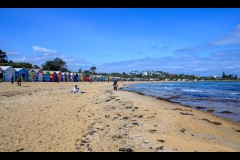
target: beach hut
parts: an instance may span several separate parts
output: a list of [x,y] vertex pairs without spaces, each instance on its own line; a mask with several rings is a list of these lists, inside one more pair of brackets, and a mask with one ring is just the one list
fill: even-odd
[[15,74],[16,70],[11,66],[0,66],[1,73],[4,75],[2,75],[3,77],[3,81],[6,82],[10,82],[11,80],[11,75],[13,75],[14,79],[15,82]]
[[29,81],[35,81],[34,78],[36,76],[33,76],[37,73],[32,69],[31,69],[28,71],[29,75]]
[[43,71],[44,75],[44,80],[42,81],[49,82],[50,82],[50,75],[49,71]]
[[73,82],[74,80],[74,73],[70,73],[70,82]]
[[60,71],[56,71],[57,77],[58,77],[57,81],[60,82],[62,81],[62,73]]
[[82,79],[82,74],[80,73],[78,73],[78,82],[82,81],[82,80],[81,77]]
[[14,68],[16,71],[16,76],[21,76],[23,82],[24,80],[25,82],[29,80],[29,75],[28,71],[23,68]]
[[100,77],[100,81],[105,81],[105,78],[102,74]]
[[57,82],[58,80],[58,76],[56,72],[54,71],[49,71],[50,75],[50,81],[53,82]]
[[[33,69],[29,71],[33,72],[34,71],[35,72],[34,77],[34,81],[37,81],[42,82],[43,80],[43,74],[44,74],[42,70],[40,69]],[[30,73],[29,72],[29,74],[30,74]]]
[[67,75],[68,82],[72,81],[71,80],[71,76],[70,71]]
[[82,73],[80,73],[80,79],[79,77],[80,81],[84,81],[84,77]]
[[89,81],[90,74],[89,76],[89,74],[85,74],[84,77],[84,81]]
[[62,72],[62,81],[65,82],[68,80],[66,79],[67,77],[67,73],[66,72]]
[[77,73],[75,73],[74,78],[74,82],[78,82],[79,80],[79,74]]

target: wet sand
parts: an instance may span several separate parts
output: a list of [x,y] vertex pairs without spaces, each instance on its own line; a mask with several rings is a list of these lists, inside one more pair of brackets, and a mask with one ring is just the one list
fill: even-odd
[[[229,151],[240,152],[240,124],[214,116],[214,115],[177,104],[127,91],[113,91],[112,82],[92,82],[92,84],[87,82],[37,83],[23,83],[21,87],[16,84],[4,83],[0,83],[0,151],[5,152],[33,152],[38,151],[51,152],[55,151],[60,152],[64,151],[69,152],[89,151],[94,152],[102,151],[107,152],[130,151],[157,152],[175,152],[188,151],[186,152],[217,151],[222,152]],[[71,93],[72,88],[77,83],[82,93]],[[134,82],[119,82],[120,88],[124,84],[130,84]]]

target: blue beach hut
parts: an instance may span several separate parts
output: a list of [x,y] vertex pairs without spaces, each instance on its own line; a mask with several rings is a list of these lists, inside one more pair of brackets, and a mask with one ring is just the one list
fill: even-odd
[[21,76],[23,81],[26,81],[24,82],[29,81],[29,75],[28,71],[23,68],[13,68],[16,70],[16,74],[14,75],[19,76]]
[[50,72],[48,71],[43,71],[44,75],[44,81],[46,82],[50,82]]

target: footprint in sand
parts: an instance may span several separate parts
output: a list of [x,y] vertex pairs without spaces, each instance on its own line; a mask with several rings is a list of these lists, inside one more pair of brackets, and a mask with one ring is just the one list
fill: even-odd
[[162,139],[158,140],[156,140],[162,143],[165,143],[165,140],[160,140]]
[[164,148],[164,146],[159,146],[161,147],[157,147],[156,150],[156,151],[161,150],[165,149]]
[[213,122],[207,119],[199,119],[202,120],[206,121],[215,125],[221,125],[221,123],[219,122]]
[[185,133],[186,129],[181,129],[180,131],[183,133]]
[[152,133],[156,132],[156,130],[149,130],[150,133]]
[[194,116],[194,114],[187,113],[181,112],[179,113],[182,115],[189,115]]

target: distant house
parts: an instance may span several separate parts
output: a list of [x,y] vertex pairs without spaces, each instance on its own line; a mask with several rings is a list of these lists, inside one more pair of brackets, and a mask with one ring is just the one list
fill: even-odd
[[229,78],[233,78],[233,75],[228,75]]
[[21,76],[23,81],[28,81],[29,79],[29,75],[28,71],[23,68],[14,68],[16,71],[16,77],[19,76]]
[[165,74],[161,71],[156,71],[153,73],[159,77],[165,77]]
[[11,75],[13,75],[14,79],[15,82],[15,74],[16,70],[11,66],[0,66],[0,70],[3,75],[3,81],[6,82],[10,82],[11,80]]
[[148,76],[148,72],[147,71],[143,71],[142,74],[142,76]]

